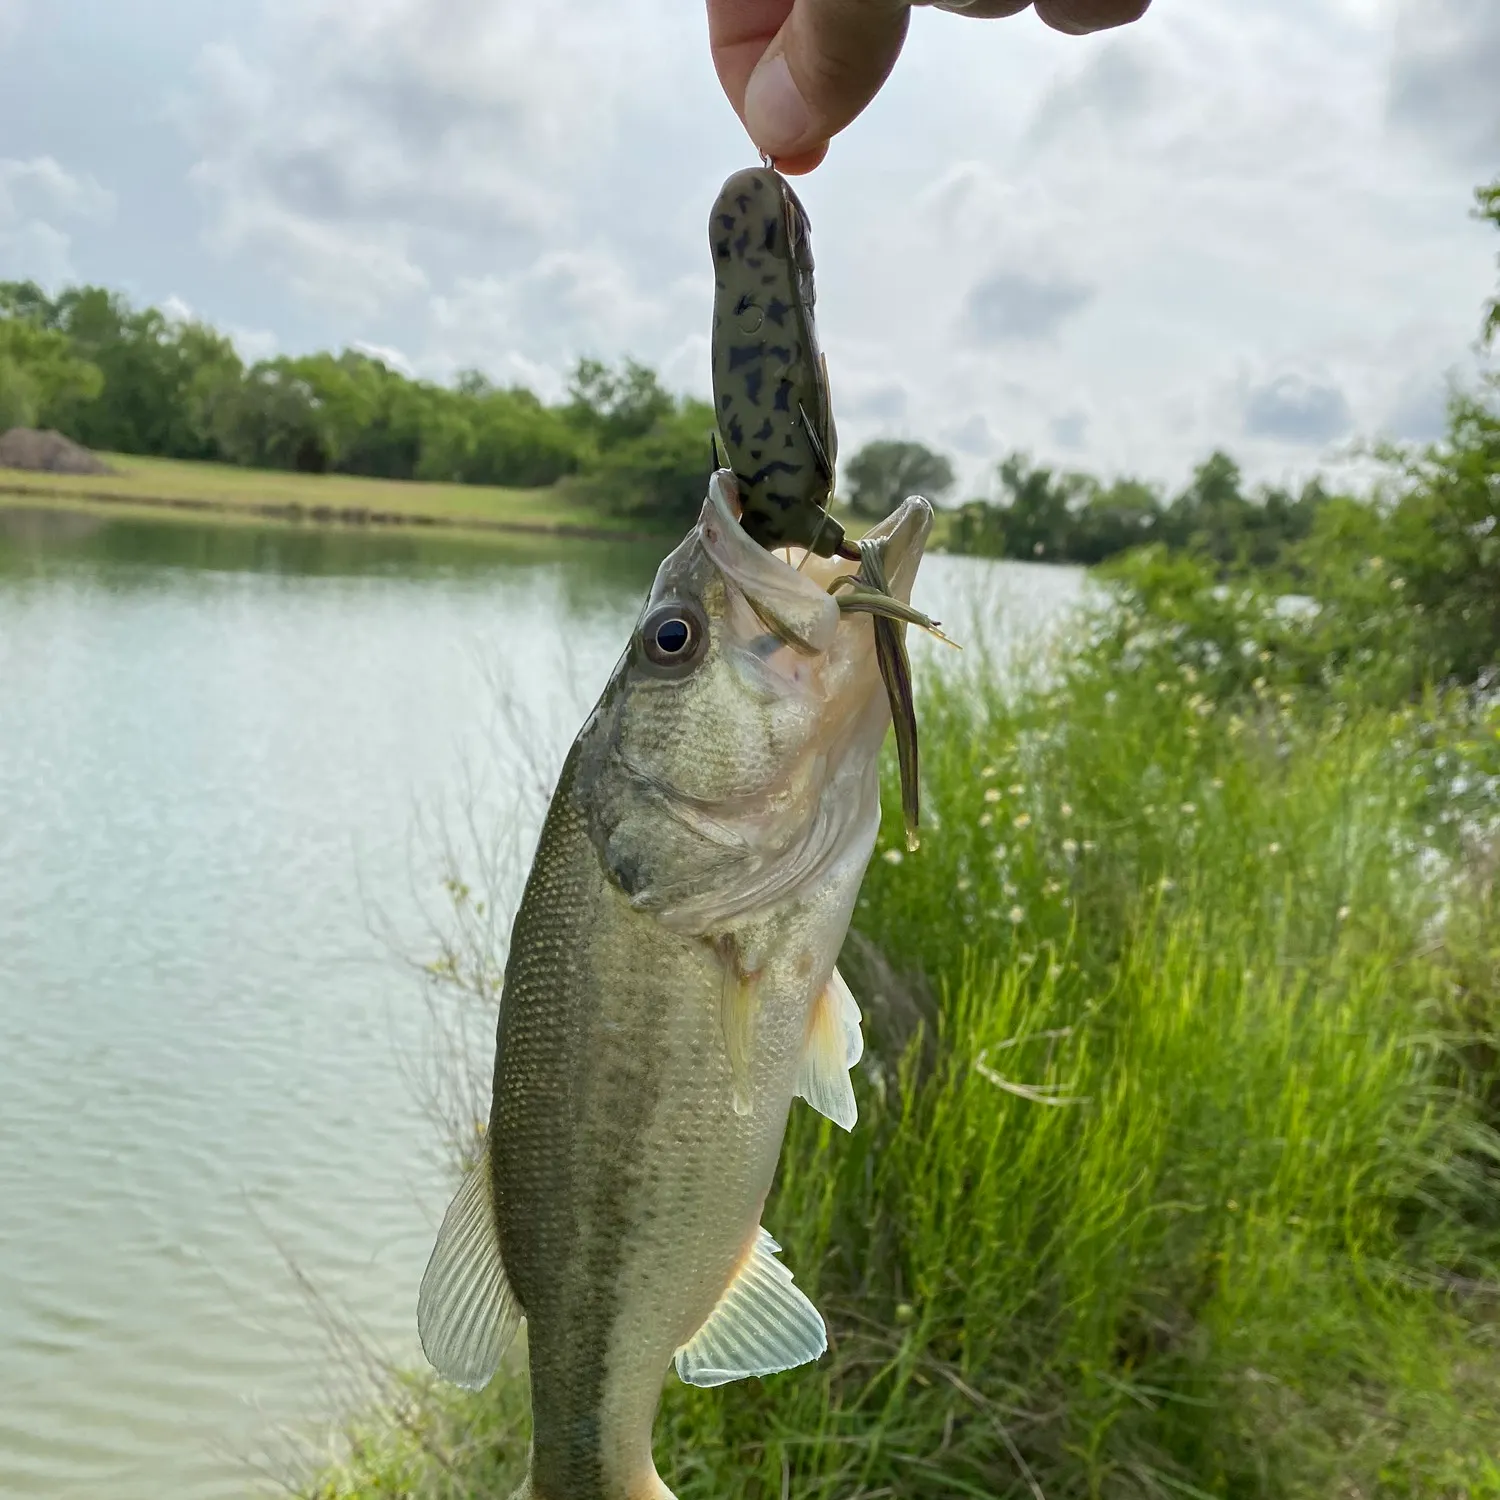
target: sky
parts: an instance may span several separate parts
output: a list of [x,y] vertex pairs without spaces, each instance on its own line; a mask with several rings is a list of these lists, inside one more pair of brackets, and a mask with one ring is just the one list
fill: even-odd
[[[1470,217],[1473,187],[1500,174],[1500,9],[1498,0],[1156,0],[1140,24],[1084,39],[1050,32],[1031,15],[986,22],[920,9],[891,82],[798,190],[812,218],[820,319],[844,455],[875,436],[918,438],[951,454],[966,493],[987,493],[997,459],[1018,448],[1047,463],[1177,483],[1215,446],[1233,452],[1253,479],[1282,483],[1342,465],[1370,442],[1436,437],[1449,384],[1474,378],[1480,305],[1494,287],[1500,238]],[[353,345],[431,379],[472,367],[555,398],[579,356],[643,359],[674,389],[707,396],[712,283],[706,217],[720,182],[756,157],[713,77],[701,0],[0,0],[0,277],[104,284],[227,330],[249,358]]]

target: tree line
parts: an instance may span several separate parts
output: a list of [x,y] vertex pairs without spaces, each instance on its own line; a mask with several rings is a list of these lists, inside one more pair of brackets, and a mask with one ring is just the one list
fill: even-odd
[[48,426],[95,450],[307,472],[518,487],[543,487],[565,479],[599,490],[615,510],[665,520],[692,516],[701,503],[714,415],[708,403],[666,392],[653,371],[631,360],[614,369],[596,360],[579,360],[564,401],[549,405],[523,386],[497,387],[478,371],[464,371],[450,386],[409,377],[369,353],[350,350],[244,361],[229,338],[199,320],[174,318],[154,307],[137,309],[119,294],[97,286],[72,287],[52,298],[33,282],[0,282],[0,428]]
[[[701,505],[715,419],[709,403],[668,392],[651,369],[630,359],[615,368],[588,358],[577,362],[564,400],[549,405],[523,386],[497,387],[478,370],[464,371],[449,385],[411,378],[371,354],[354,350],[243,361],[230,339],[202,322],[135,307],[105,287],[75,286],[52,298],[32,282],[0,282],[0,426],[50,426],[92,449],[287,470],[514,487],[542,487],[564,481],[614,511],[664,526],[686,524]],[[946,538],[950,550],[988,556],[1093,565],[1146,545],[1195,555],[1214,566],[1305,569],[1327,535],[1351,532],[1356,518],[1404,523],[1442,492],[1479,508],[1466,522],[1488,546],[1495,525],[1485,506],[1499,467],[1495,450],[1495,382],[1477,392],[1453,399],[1447,439],[1418,460],[1393,455],[1400,495],[1394,512],[1356,510],[1314,480],[1297,489],[1246,486],[1236,462],[1225,452],[1213,452],[1175,495],[1136,477],[1110,480],[1042,465],[1014,452],[997,466],[997,500],[972,499],[958,506]],[[858,516],[879,519],[911,492],[941,500],[955,485],[951,462],[920,442],[880,440],[867,444],[846,464],[841,496]],[[1500,228],[1499,179],[1476,192],[1475,216]],[[1489,346],[1500,333],[1499,290],[1484,308],[1480,340]]]
[[[411,378],[371,354],[350,350],[244,361],[229,338],[202,322],[133,307],[120,295],[92,285],[66,289],[53,299],[31,282],[0,283],[0,428],[49,426],[94,450],[228,463],[247,467],[514,487],[542,487],[569,478],[618,511],[675,522],[690,519],[701,503],[715,417],[708,403],[667,393],[654,371],[632,360],[615,369],[588,358],[577,363],[565,401],[548,405],[524,387],[497,388],[480,371],[463,371],[450,386]],[[1055,472],[1014,454],[999,467],[1000,502],[969,501],[959,509],[948,540],[954,550],[1004,557],[1092,564],[1147,541],[1202,548],[1227,558],[1247,548],[1257,556],[1307,532],[1324,492],[1314,484],[1295,496],[1276,491],[1248,497],[1232,459],[1217,453],[1199,468],[1190,487],[1170,501],[1139,480],[1103,484],[1084,474]],[[859,516],[880,518],[911,492],[937,499],[951,491],[955,476],[949,460],[919,443],[881,440],[866,445],[846,467],[847,501]]]

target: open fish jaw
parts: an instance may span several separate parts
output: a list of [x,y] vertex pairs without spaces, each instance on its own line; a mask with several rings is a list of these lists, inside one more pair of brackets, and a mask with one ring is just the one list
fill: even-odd
[[[676,601],[702,609],[709,635],[702,664],[687,679],[644,674],[628,652],[599,709],[590,768],[591,830],[606,867],[636,905],[681,931],[701,931],[788,896],[815,880],[850,840],[873,845],[879,803],[875,767],[889,720],[871,623],[842,612],[827,585],[856,566],[841,559],[804,558],[801,571],[754,542],[736,522],[736,481],[723,470],[714,476],[698,524],[661,567],[640,621],[648,622]],[[909,501],[873,532],[884,543],[893,591],[910,590],[932,518],[925,501]]]

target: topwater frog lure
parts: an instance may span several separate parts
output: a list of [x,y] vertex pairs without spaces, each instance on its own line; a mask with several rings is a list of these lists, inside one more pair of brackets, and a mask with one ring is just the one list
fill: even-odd
[[916,715],[903,627],[911,623],[947,641],[933,620],[894,596],[888,581],[883,544],[873,536],[854,545],[827,509],[834,483],[837,442],[826,365],[816,335],[814,269],[807,212],[785,178],[769,162],[731,175],[715,202],[709,227],[716,287],[712,347],[713,392],[718,428],[714,453],[735,476],[743,529],[766,549],[799,547],[812,556],[859,559],[858,573],[839,575],[830,586],[842,611],[872,615],[877,659],[890,706],[897,746],[907,845],[916,849],[919,808],[919,762]]
[[719,439],[742,496],[744,529],[764,547],[798,546],[822,557],[858,555],[826,508],[833,486],[837,445],[825,361],[819,348],[814,317],[815,295],[809,221],[802,204],[781,174],[768,165],[734,173],[719,192],[710,221],[710,244],[716,273],[711,373]]

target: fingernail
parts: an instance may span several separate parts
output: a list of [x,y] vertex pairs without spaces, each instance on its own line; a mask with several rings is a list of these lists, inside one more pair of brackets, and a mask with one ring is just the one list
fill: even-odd
[[778,54],[759,63],[748,81],[745,99],[746,127],[756,145],[772,155],[789,154],[811,134],[813,122],[811,112],[793,80],[784,54]]

